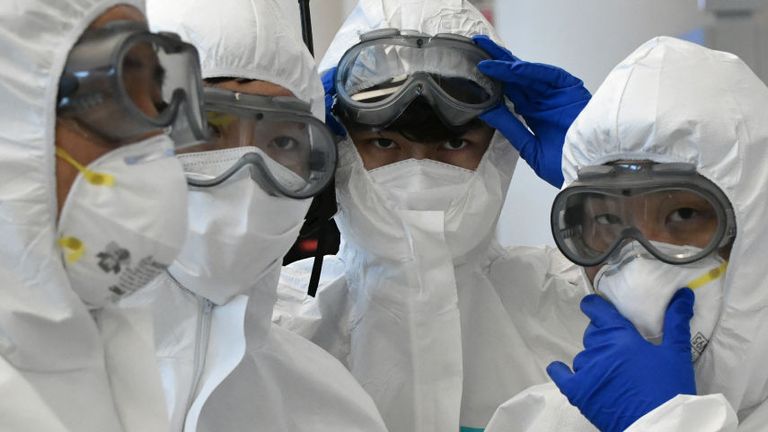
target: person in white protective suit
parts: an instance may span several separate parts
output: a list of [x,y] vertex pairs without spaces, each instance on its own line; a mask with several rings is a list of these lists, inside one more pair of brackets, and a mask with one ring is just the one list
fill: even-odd
[[[114,309],[116,300],[139,289],[169,265],[182,247],[186,230],[186,186],[181,164],[173,155],[174,143],[163,131],[172,126],[180,132],[201,124],[203,112],[191,102],[200,92],[198,58],[194,48],[168,35],[151,34],[145,21],[143,0],[64,0],[56,2],[23,0],[5,2],[0,17],[0,51],[4,52],[0,74],[0,103],[3,126],[0,135],[0,298],[0,429],[4,431],[167,431],[161,383],[152,357],[137,350],[137,342],[132,311]],[[189,128],[175,127],[181,117]],[[177,80],[179,74],[193,80]]]
[[189,229],[183,250],[168,271],[143,290],[121,301],[122,308],[150,308],[154,318],[152,332],[146,334],[160,367],[172,431],[386,431],[384,423],[370,398],[341,363],[310,341],[272,324],[271,319],[282,259],[296,239],[313,195],[330,182],[336,158],[334,138],[320,119],[324,113],[322,88],[313,59],[294,33],[295,26],[283,19],[275,0],[227,0],[216,2],[200,0],[155,0],[148,2],[148,16],[155,31],[174,31],[190,41],[200,50],[207,120],[212,133],[210,141],[184,149],[179,155],[189,183]]
[[[568,359],[581,349],[580,338],[587,321],[577,310],[578,300],[587,292],[575,267],[553,248],[502,248],[495,239],[495,228],[519,154],[506,138],[475,118],[447,135],[429,128],[446,129],[440,122],[449,122],[474,109],[481,113],[492,107],[465,100],[461,110],[416,100],[393,124],[377,129],[360,127],[351,117],[379,120],[364,108],[341,117],[351,136],[339,144],[340,159],[336,173],[336,190],[339,212],[335,218],[343,239],[339,254],[325,259],[316,299],[305,295],[313,264],[309,259],[284,267],[273,321],[310,338],[342,361],[375,401],[390,431],[481,431],[499,404],[531,385],[546,381],[545,366],[556,358]],[[491,25],[468,1],[423,1],[363,0],[357,5],[336,36],[320,66],[327,80],[337,65],[336,91],[352,93],[352,78],[387,70],[392,73],[350,98],[355,101],[403,92],[388,84],[402,82],[400,67],[413,67],[414,75],[423,72],[457,78],[438,80],[446,93],[450,83],[474,82],[451,94],[463,97],[473,88],[494,89],[495,84],[477,71],[477,61],[493,58],[472,42],[471,36],[486,35],[481,41],[496,54],[506,51],[496,45],[499,39]],[[532,69],[556,72],[563,82],[572,83],[580,103],[589,97],[581,82],[557,68],[514,60]],[[398,122],[407,121],[415,135],[439,138],[408,138]],[[409,57],[410,65],[387,55],[399,50],[399,60],[422,48],[429,51]],[[433,108],[441,120],[412,120],[427,111],[425,118],[434,119]],[[555,146],[559,156],[567,124]],[[341,56],[353,52],[357,60],[344,61]],[[503,102],[498,109],[511,116]],[[432,96],[442,94],[431,86]]]
[[[688,264],[669,265],[646,255],[647,246],[629,245],[638,251],[635,265],[619,265],[613,276],[602,270],[596,274],[589,266],[586,273],[599,291],[631,325],[614,318],[617,331],[624,334],[621,344],[602,340],[601,349],[613,359],[603,358],[588,347],[573,374],[559,365],[549,371],[564,393],[551,383],[533,387],[500,406],[487,431],[593,431],[613,414],[627,413],[630,431],[763,431],[768,423],[768,374],[763,366],[768,348],[764,335],[766,288],[762,250],[767,240],[762,223],[768,215],[765,193],[768,186],[768,127],[761,115],[768,107],[768,88],[737,56],[662,36],[645,43],[612,71],[568,133],[564,151],[565,194],[582,180],[585,168],[624,160],[651,161],[659,165],[690,164],[696,172],[688,186],[709,183],[712,191],[724,194],[720,201],[732,207],[730,226],[714,253]],[[693,289],[694,308],[687,304],[686,326],[669,326],[685,292],[671,295],[683,285]],[[596,365],[613,361],[621,376],[600,379],[602,385],[578,378]],[[679,337],[679,362],[669,355],[668,337]],[[721,212],[698,212],[703,218],[689,212],[688,222],[712,220]],[[656,347],[647,341],[657,334],[664,320],[662,343]],[[613,395],[610,383],[622,380],[621,392]],[[601,404],[601,394],[611,395],[612,404]],[[661,176],[656,176],[660,185],[675,184]],[[592,392],[589,398],[577,397],[576,392]],[[706,278],[692,278],[709,267]],[[569,380],[580,383],[581,391],[573,389]],[[584,339],[602,337],[588,331]],[[717,232],[703,226],[695,232]],[[679,257],[686,256],[686,248],[678,248]],[[662,246],[651,240],[649,248]],[[713,271],[718,264],[727,271]],[[604,315],[611,315],[610,309],[603,307]],[[636,349],[627,354],[626,345]],[[565,394],[580,408],[571,405]],[[654,355],[640,354],[649,349]],[[694,252],[707,249],[688,248]]]

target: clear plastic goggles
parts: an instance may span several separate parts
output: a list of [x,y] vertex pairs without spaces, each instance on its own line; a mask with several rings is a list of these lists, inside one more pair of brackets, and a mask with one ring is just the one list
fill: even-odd
[[418,96],[427,100],[444,123],[451,126],[464,125],[500,102],[503,96],[501,85],[480,72],[476,67],[479,62],[492,59],[489,55],[475,45],[471,39],[456,34],[439,34],[435,36],[392,29],[381,29],[361,35],[361,42],[348,50],[340,60],[336,78],[338,106],[352,122],[377,127],[385,127],[398,118]]
[[[677,163],[659,164],[644,163],[623,163],[590,167],[580,170],[578,180],[557,195],[552,208],[551,225],[556,244],[568,259],[582,266],[593,266],[603,263],[630,241],[636,240],[659,260],[672,264],[685,264],[694,262],[707,256],[730,243],[736,233],[735,216],[729,200],[715,184],[697,173],[694,165]],[[660,243],[685,247],[666,249],[656,247]]]
[[[211,187],[221,184],[242,169],[249,169],[252,177],[267,193],[295,198],[306,198],[316,195],[328,185],[334,174],[337,154],[333,136],[325,124],[312,116],[309,105],[293,97],[272,97],[249,95],[217,88],[205,88],[205,105],[209,136],[208,142],[183,149],[177,153],[208,152],[205,159],[216,159],[216,165],[207,165],[204,178],[197,176],[188,176],[188,184],[198,187]],[[212,157],[211,152],[220,152],[216,157]]]
[[59,84],[58,114],[76,119],[105,139],[118,144],[133,142],[159,129],[170,128],[171,136],[179,147],[197,142],[205,137],[205,125],[203,116],[201,75],[197,50],[171,33],[151,33],[142,22],[115,21],[102,28],[87,30],[71,51]]

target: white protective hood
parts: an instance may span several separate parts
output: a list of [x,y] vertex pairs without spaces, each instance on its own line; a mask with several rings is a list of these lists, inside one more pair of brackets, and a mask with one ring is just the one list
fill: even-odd
[[[283,18],[279,7],[273,0],[229,0],[223,3],[203,0],[148,1],[148,15],[152,28],[158,31],[172,31],[198,48],[204,78],[228,77],[261,80],[287,88],[299,99],[310,104],[314,115],[319,119],[324,119],[324,95],[314,60],[302,42],[293,31],[294,27]],[[186,245],[169,271],[186,288],[219,304],[224,304],[238,294],[246,293],[263,274],[262,263],[281,261],[295,240],[311,200],[299,200],[270,196],[258,190],[241,203],[225,202],[226,188],[232,188],[230,183],[214,189],[190,190],[189,231]],[[233,229],[227,235],[228,239],[216,238],[217,232],[210,232],[220,223],[248,231],[235,238]],[[221,275],[237,268],[252,270],[252,274],[242,270],[243,277],[233,276],[227,284]],[[216,162],[201,153],[194,155],[194,160]],[[248,254],[259,254],[258,260],[248,258]],[[219,284],[213,282],[218,276]]]
[[402,30],[414,30],[433,35],[440,33],[455,33],[468,37],[485,34],[501,45],[501,39],[494,28],[476,8],[468,0],[434,0],[416,1],[394,0],[360,0],[336,34],[326,53],[320,63],[319,68],[321,73],[337,66],[343,55],[349,48],[360,42],[360,35],[369,31],[385,28],[394,28]]
[[[167,275],[158,279],[150,288],[125,301],[123,305],[151,304],[155,317],[154,343],[161,367],[173,431],[261,430],[277,432],[354,430],[383,431],[383,423],[373,403],[345,368],[329,355],[308,341],[272,325],[271,318],[281,264],[278,260],[259,280],[253,280],[233,297],[220,302],[206,295],[218,288],[215,283],[203,290],[175,281]],[[148,15],[153,30],[176,32],[199,49],[203,78],[227,77],[263,80],[283,86],[301,100],[311,103],[313,114],[320,119],[324,118],[324,94],[314,60],[294,31],[296,27],[286,20],[274,0],[149,0]],[[246,255],[269,254],[279,258],[287,252],[290,244],[278,245],[265,236],[263,240],[237,246]],[[241,217],[281,217],[266,210],[257,214],[248,214]],[[214,193],[208,205],[217,205]],[[310,199],[296,202],[308,206]],[[189,211],[206,211],[202,206]],[[221,213],[211,212],[212,218]]]
[[[516,150],[501,134],[497,133],[478,167],[452,199],[448,208],[415,209],[391,199],[373,174],[365,170],[360,157],[349,139],[339,144],[340,156],[335,180],[339,212],[335,217],[343,239],[339,255],[326,259],[316,301],[305,297],[310,261],[296,263],[283,270],[275,321],[304,334],[343,361],[374,400],[390,430],[422,432],[470,430],[484,427],[498,405],[528,386],[545,381],[544,368],[549,361],[576,354],[584,321],[575,314],[549,315],[561,298],[578,312],[577,301],[583,294],[576,281],[560,277],[571,268],[551,251],[506,251],[495,240],[495,229],[518,158]],[[430,34],[451,33],[469,37],[485,33],[501,44],[495,30],[469,1],[361,0],[338,32],[319,69],[333,68],[346,50],[359,41],[360,34],[385,27],[419,31]],[[303,304],[294,308],[297,299]]]
[[[55,128],[55,107],[59,79],[70,50],[91,21],[116,4],[127,4],[143,10],[143,0],[70,0],[53,2],[38,0],[10,0],[5,2],[0,19],[0,50],[3,54],[0,69],[0,198],[0,275],[0,353],[6,362],[1,372],[4,384],[13,383],[13,373],[20,374],[48,407],[40,406],[31,399],[23,404],[28,413],[33,412],[24,426],[29,430],[51,430],[45,416],[54,416],[70,430],[85,431],[121,430],[131,421],[120,420],[112,397],[99,330],[84,305],[71,288],[62,263],[56,232],[57,213],[54,148]],[[3,390],[5,395],[26,394],[24,389],[11,385]],[[4,421],[11,418],[2,415],[0,419],[0,429],[12,430]],[[3,405],[15,403],[15,396],[5,397]]]
[[[201,0],[169,0],[165,1],[147,1],[147,13],[151,27],[155,30],[173,31],[195,46],[199,51],[203,78],[230,77],[268,81],[286,88],[298,98],[311,104],[313,114],[320,119],[324,119],[324,94],[314,60],[294,31],[296,27],[283,18],[278,5],[273,1],[248,0],[221,2]],[[266,44],[259,41],[271,41]]]
[[742,418],[768,397],[768,371],[765,367],[768,350],[765,327],[768,322],[768,282],[765,271],[768,237],[765,222],[768,218],[768,122],[764,119],[768,106],[768,89],[742,61],[734,55],[710,50],[697,45],[672,38],[660,37],[645,43],[613,70],[569,131],[564,148],[563,165],[566,186],[575,180],[578,168],[620,159],[648,159],[658,162],[683,162],[696,164],[698,172],[718,185],[730,200],[736,213],[737,234],[726,276],[724,308],[709,345],[696,364],[698,390],[700,394],[723,393]]
[[[420,31],[428,34],[451,33],[469,37],[476,35],[487,35],[499,44],[503,44],[495,29],[471,3],[465,0],[418,1],[394,0],[361,0],[350,14],[335,36],[320,64],[321,72],[336,66],[345,52],[360,41],[360,35],[370,31],[385,28]],[[384,200],[382,193],[374,184],[363,167],[362,160],[348,138],[340,147],[336,184],[340,205],[339,223],[343,241],[361,244],[368,252],[390,259],[399,259],[413,251],[398,250],[398,246],[389,240],[393,238],[402,239],[407,236],[399,222],[394,222],[400,217],[388,211],[383,213],[378,210],[390,204],[379,202]],[[498,209],[482,208],[484,215],[468,214],[466,218],[477,222],[472,245],[462,244],[452,248],[461,251],[457,257],[455,252],[453,258],[461,258],[481,242],[486,248],[493,236],[494,228],[518,159],[517,153],[512,146],[500,133],[496,133],[472,181],[474,193],[483,188],[483,194],[488,196],[488,202],[498,205]],[[457,230],[470,228],[468,220],[460,226],[451,227]],[[366,198],[366,202],[352,203],[355,195]],[[354,195],[351,189],[362,191]]]

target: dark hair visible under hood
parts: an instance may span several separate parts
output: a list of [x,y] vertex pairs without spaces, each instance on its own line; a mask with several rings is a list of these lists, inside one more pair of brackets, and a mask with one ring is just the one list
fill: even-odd
[[256,80],[244,78],[226,77],[214,77],[212,78],[207,78],[203,80],[207,84],[213,85],[227,82],[234,81],[239,84],[243,84],[251,82]]

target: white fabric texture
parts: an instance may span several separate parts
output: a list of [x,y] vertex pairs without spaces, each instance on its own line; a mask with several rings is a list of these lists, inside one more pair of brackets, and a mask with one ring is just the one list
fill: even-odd
[[[101,308],[140,289],[166,269],[178,255],[186,237],[186,183],[180,162],[173,155],[174,142],[167,135],[162,134],[112,150],[88,165],[87,170],[111,176],[115,184],[90,183],[81,173],[74,181],[59,215],[58,232],[60,238],[76,240],[84,254],[78,257],[77,252],[64,250],[65,256],[65,268],[73,289],[90,308]],[[135,158],[145,159],[138,163],[130,163]]]
[[[553,383],[547,383],[530,388],[500,406],[484,432],[519,432],[542,431],[586,432],[598,432],[598,429],[583,416],[576,407],[572,406]],[[702,396],[679,395],[635,422],[625,431],[630,432],[683,431],[726,432],[734,430],[737,423],[736,414],[721,394]]]
[[[55,107],[59,79],[70,50],[91,21],[116,4],[126,4],[144,10],[143,0],[68,0],[64,1],[10,0],[5,2],[0,18],[0,50],[4,53],[0,70],[0,106],[2,110],[0,141],[0,237],[4,241],[0,251],[0,356],[0,380],[3,384],[1,430],[140,431],[162,431],[168,426],[164,414],[154,410],[150,392],[140,398],[115,400],[124,397],[132,398],[134,388],[124,386],[125,371],[107,374],[107,364],[119,360],[106,355],[99,329],[85,306],[72,289],[64,268],[57,242],[55,167]],[[123,337],[122,329],[114,329]]]
[[[150,307],[154,324],[152,346],[160,365],[172,431],[360,431],[384,432],[384,423],[370,398],[340,362],[307,340],[271,324],[281,260],[297,236],[311,200],[297,200],[267,195],[243,170],[224,183],[212,188],[190,189],[190,229],[186,246],[175,264],[147,290],[141,290],[120,304],[127,308]],[[213,3],[201,0],[155,0],[148,2],[149,16],[155,30],[179,32],[200,50],[204,76],[258,79],[284,86],[305,102],[312,102],[316,117],[323,118],[322,86],[313,60],[301,42],[290,31],[291,25],[281,16],[274,0],[226,0]],[[214,151],[180,156],[189,174],[205,176],[225,159],[232,160],[231,151]]]
[[[317,300],[304,296],[311,271],[311,259],[284,268],[274,321],[304,335],[342,360],[374,399],[390,431],[448,431],[484,427],[499,404],[530,385],[546,381],[545,366],[557,357],[570,358],[580,350],[581,333],[587,322],[578,311],[578,300],[587,292],[576,269],[556,251],[536,248],[502,249],[494,239],[495,228],[518,157],[515,149],[497,133],[478,168],[454,191],[443,190],[456,179],[434,179],[434,172],[453,175],[449,170],[426,168],[439,162],[405,162],[367,172],[352,142],[342,141],[336,183],[339,212],[335,217],[343,238],[339,255],[325,259]],[[381,28],[417,30],[430,34],[445,32],[469,36],[483,33],[499,40],[493,28],[475,8],[467,1],[361,1],[341,28],[321,64],[321,71],[335,66],[345,51],[359,40],[359,34]],[[390,177],[407,176],[426,190],[414,190],[407,182]],[[454,167],[458,178],[467,174]]]
[[570,358],[581,349],[580,340],[587,321],[578,310],[578,300],[587,293],[577,269],[554,250],[535,248],[501,249],[492,238],[516,155],[509,143],[496,139],[480,166],[447,210],[402,210],[379,185],[371,180],[352,144],[341,142],[342,157],[337,172],[337,194],[341,208],[337,220],[344,241],[338,257],[326,257],[316,302],[305,295],[313,261],[306,260],[284,267],[274,321],[311,339],[343,361],[375,400],[390,430],[426,431],[455,430],[462,426],[482,429],[500,403],[528,386],[546,381],[545,365],[559,357]]
[[[680,430],[715,431],[763,431],[768,421],[768,372],[764,366],[768,345],[764,336],[768,316],[768,284],[764,272],[764,258],[768,235],[763,225],[768,215],[768,201],[764,198],[768,179],[768,127],[762,115],[768,108],[768,89],[738,57],[672,38],[660,37],[646,42],[613,70],[569,131],[564,148],[563,165],[566,186],[575,179],[578,168],[620,159],[648,159],[658,162],[683,162],[695,164],[699,172],[721,188],[733,205],[736,217],[737,234],[725,276],[723,308],[709,344],[695,365],[698,395],[673,399],[637,421],[630,430],[675,431]],[[551,416],[548,406],[562,406],[564,397],[554,397],[539,406],[544,416]],[[737,412],[737,421],[729,410]],[[505,415],[501,409],[495,417]]]
[[[276,263],[280,265],[282,258],[294,243],[302,226],[310,201],[269,196],[251,177],[249,169],[242,169],[221,185],[210,188],[191,187],[189,191],[189,230],[184,248],[169,270],[174,279],[187,289],[212,301],[218,305],[226,304],[234,297],[249,289],[254,282],[259,280]],[[183,161],[191,159],[199,163],[205,152],[178,156]],[[198,174],[199,170],[189,171],[189,165],[185,164],[188,172]],[[221,154],[216,152],[214,158]]]
[[319,119],[324,119],[324,94],[322,84],[318,78],[316,65],[314,60],[294,31],[298,24],[289,23],[284,18],[272,19],[281,15],[280,7],[273,1],[229,1],[225,3],[195,0],[186,2],[172,0],[168,1],[147,1],[147,14],[151,27],[155,30],[172,30],[199,50],[203,78],[234,77],[272,82],[288,89],[299,99],[311,104],[313,114]]

